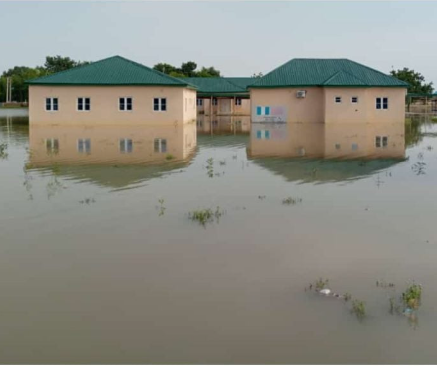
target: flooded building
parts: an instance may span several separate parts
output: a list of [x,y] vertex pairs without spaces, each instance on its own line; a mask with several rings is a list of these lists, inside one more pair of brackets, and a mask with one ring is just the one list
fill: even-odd
[[76,125],[81,124],[104,125],[125,125],[166,124],[170,125],[194,122],[196,118],[196,88],[187,82],[167,75],[119,56],[115,56],[100,61],[29,81],[29,120],[31,125]]
[[250,95],[247,89],[248,85],[252,84],[255,79],[251,77],[193,77],[180,79],[187,81],[197,88],[197,113],[201,115],[209,115],[228,116],[232,115],[237,116],[250,116]]
[[350,60],[346,59],[294,59],[272,71],[249,86],[252,109],[252,122],[330,123],[368,123],[377,122],[404,123],[405,97],[408,84],[393,77]]

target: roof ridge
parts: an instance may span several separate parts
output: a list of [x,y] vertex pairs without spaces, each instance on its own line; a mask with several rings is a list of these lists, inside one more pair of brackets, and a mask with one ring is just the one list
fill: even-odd
[[121,59],[121,56],[115,55],[113,56],[107,57],[107,58],[96,61],[91,62],[87,64],[76,66],[72,68],[64,70],[50,74],[46,75],[36,78],[27,80],[26,82],[38,79],[38,80],[45,79],[52,76],[56,74],[57,75],[66,73],[71,71],[74,70],[82,69],[101,62],[106,61],[110,59],[120,57]]
[[409,84],[391,75],[387,74],[384,73],[378,70],[372,68],[368,66],[357,62],[346,58],[345,60],[346,60],[360,66],[372,71],[380,74],[385,76],[396,80],[402,83],[403,83],[407,86],[409,86]]
[[117,57],[122,59],[136,66],[141,67],[158,74],[161,76],[162,76],[173,81],[176,81],[185,85],[190,85],[187,83],[183,83],[179,78],[173,77],[160,71],[154,69],[147,66],[143,64],[126,58],[122,56],[116,55],[118,56],[113,56],[114,58]]
[[321,85],[324,85],[331,81],[331,80],[337,76],[342,73],[346,74],[355,79],[358,80],[364,84],[366,84],[366,82],[361,79],[357,76],[347,71],[343,70],[339,70],[336,72],[330,77],[324,81]]

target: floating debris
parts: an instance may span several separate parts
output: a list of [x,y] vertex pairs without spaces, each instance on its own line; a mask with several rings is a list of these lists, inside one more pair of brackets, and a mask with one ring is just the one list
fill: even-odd
[[298,198],[288,197],[284,199],[283,198],[282,203],[284,205],[295,205],[302,202],[302,198]]

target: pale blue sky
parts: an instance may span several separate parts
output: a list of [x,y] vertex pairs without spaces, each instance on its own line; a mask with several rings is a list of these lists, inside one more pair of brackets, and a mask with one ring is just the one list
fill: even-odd
[[411,67],[420,72],[437,86],[437,40],[436,36],[437,2],[271,2],[128,2],[12,2],[0,2],[0,72],[15,65],[35,66],[43,64],[46,55],[61,55],[83,60],[96,60],[118,54],[150,66],[162,61],[176,65],[192,59],[200,66],[215,66],[226,76],[249,76],[255,72],[267,72],[292,58],[301,57],[338,58],[349,58],[388,73],[393,68]]

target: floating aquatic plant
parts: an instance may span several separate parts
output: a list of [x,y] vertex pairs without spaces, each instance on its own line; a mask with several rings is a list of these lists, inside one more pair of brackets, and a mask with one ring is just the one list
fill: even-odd
[[402,295],[402,298],[405,308],[416,310],[420,307],[421,303],[422,289],[421,285],[411,284]]
[[215,219],[218,222],[220,218],[224,213],[220,208],[218,205],[215,211],[211,209],[209,209],[195,210],[189,213],[189,217],[192,221],[196,221],[203,226],[204,226],[208,223],[214,222]]
[[82,204],[86,204],[88,205],[92,203],[95,203],[96,202],[94,198],[86,198],[83,200],[82,200],[78,202]]
[[7,143],[1,143],[0,146],[0,159],[6,159],[8,156],[7,147],[8,147]]
[[351,312],[356,315],[356,317],[360,320],[364,319],[366,317],[366,313],[365,304],[363,301],[359,300],[353,300],[352,303],[352,307]]
[[158,200],[159,206],[157,206],[157,208],[159,211],[159,216],[163,216],[165,212],[166,208],[165,206],[164,208],[164,198],[163,200],[162,198]]
[[288,197],[282,200],[282,204],[287,205],[295,205],[302,202],[302,199],[297,197],[293,198],[294,197]]
[[207,168],[206,166],[208,176],[211,178],[214,176],[214,170],[213,165],[214,161],[213,158],[209,158],[208,160],[207,158]]
[[350,293],[348,293],[348,292],[344,294],[343,297],[346,303],[347,302],[350,300],[351,300],[352,297]]

